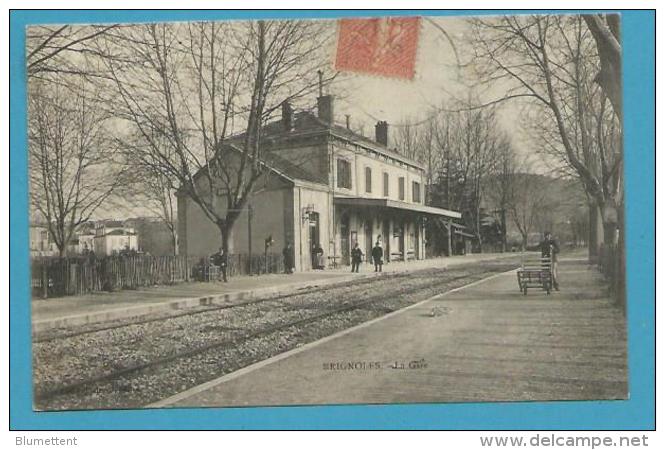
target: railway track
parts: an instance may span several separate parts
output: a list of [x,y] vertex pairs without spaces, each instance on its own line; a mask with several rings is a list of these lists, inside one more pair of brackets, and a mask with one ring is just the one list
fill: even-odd
[[[261,297],[250,300],[222,305],[215,305],[202,308],[192,308],[184,311],[168,314],[144,317],[139,319],[121,320],[110,323],[102,323],[79,327],[77,331],[48,330],[32,337],[33,343],[44,343],[87,335],[134,325],[142,325],[167,320],[219,311],[264,303],[277,301],[305,295],[315,292],[327,292],[341,288],[339,283],[321,287],[314,286],[290,293]],[[344,287],[361,287],[377,281],[373,278],[364,278],[364,279],[344,284]],[[407,273],[401,273],[388,274],[385,278],[393,279],[406,277]]]
[[[90,403],[98,402],[99,393],[110,393],[127,386],[141,385],[140,381],[148,380],[145,384],[155,383],[172,385],[174,380],[155,381],[154,373],[187,373],[187,367],[201,365],[200,361],[223,361],[227,353],[242,353],[241,349],[251,342],[282,334],[299,336],[299,330],[326,329],[326,321],[354,322],[355,317],[365,320],[383,315],[420,299],[416,294],[449,289],[507,269],[507,264],[502,264],[489,269],[472,271],[456,269],[421,276],[419,281],[405,289],[397,276],[397,285],[392,288],[384,284],[384,291],[365,297],[357,301],[341,301],[335,298],[331,302],[298,309],[300,305],[288,301],[305,297],[312,292],[300,292],[282,296],[259,299],[232,305],[219,305],[214,308],[192,312],[197,315],[225,310],[235,312],[260,305],[285,315],[271,322],[254,328],[240,329],[223,338],[205,340],[203,344],[188,346],[179,350],[155,356],[144,361],[128,364],[120,368],[88,376],[82,379],[51,387],[35,386],[35,405],[45,409],[64,409],[81,406],[80,399],[93,398],[90,402],[83,401],[83,407],[89,407]],[[110,402],[109,407],[133,407],[145,404],[175,393],[173,388],[155,388],[153,392],[141,392],[142,401],[137,404]],[[219,375],[219,371],[212,372],[193,370],[194,374],[185,385],[179,385],[178,390],[198,384]],[[315,291],[319,294],[323,291],[328,294],[350,287],[331,287]],[[204,327],[220,319],[213,317],[198,322],[196,327]],[[357,283],[350,286],[351,291],[362,291],[370,283]],[[234,370],[255,361],[250,358],[246,361],[236,361]],[[298,311],[299,315],[292,319],[286,312]],[[121,328],[137,325],[133,323],[117,326]],[[96,331],[88,331],[75,336],[79,337]],[[171,331],[167,329],[162,335],[168,336]],[[59,338],[68,339],[72,334]],[[157,337],[149,334],[141,337]],[[176,317],[181,317],[189,314],[183,313]],[[410,300],[415,294],[417,300]],[[314,310],[311,314],[301,314]],[[142,323],[154,322],[149,320]]]

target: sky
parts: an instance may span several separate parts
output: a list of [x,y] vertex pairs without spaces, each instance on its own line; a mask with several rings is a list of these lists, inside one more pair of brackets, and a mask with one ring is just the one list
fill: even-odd
[[[455,100],[466,100],[477,81],[471,68],[473,60],[467,37],[470,27],[466,18],[452,17],[422,17],[414,78],[410,80],[383,77],[370,74],[343,72],[341,79],[328,88],[329,93],[336,96],[335,114],[337,122],[344,123],[344,114],[350,114],[352,128],[361,127],[367,136],[373,136],[374,124],[379,120],[385,120],[394,129],[406,123],[417,123],[432,116],[432,110],[443,106],[454,109]],[[523,156],[535,155],[515,118],[519,113],[519,103],[515,99],[499,104],[497,113],[500,127],[510,136],[516,151]],[[506,89],[497,85],[481,91],[473,89],[474,94],[484,103],[503,97]],[[334,42],[328,49],[332,72],[335,52]],[[537,171],[546,171],[544,167],[538,168],[536,163]],[[447,38],[440,29],[446,30]]]
[[[370,121],[377,119],[385,120],[394,125],[398,125],[408,118],[419,120],[429,115],[429,109],[436,106],[456,95],[464,95],[466,89],[461,82],[461,70],[457,65],[454,51],[451,45],[441,32],[430,23],[430,19],[422,18],[415,65],[416,73],[412,80],[379,77],[375,75],[356,73],[346,73],[343,82],[349,97],[342,100],[340,105],[354,112],[359,120]],[[458,48],[462,41],[466,26],[464,20],[454,19],[440,19],[435,19],[446,31]]]
[[[468,98],[470,89],[477,81],[472,70],[459,66],[472,64],[472,54],[467,37],[470,27],[466,19],[458,17],[422,17],[415,64],[415,76],[411,79],[387,78],[371,74],[344,72],[330,85],[325,88],[328,93],[335,96],[335,113],[337,123],[344,124],[346,114],[350,115],[351,126],[355,130],[361,128],[366,136],[373,137],[375,123],[379,120],[386,120],[393,131],[406,123],[416,123],[432,116],[432,111],[444,105],[452,109],[455,101]],[[514,100],[501,104],[497,112],[500,127],[509,135],[516,151],[523,155],[535,155],[526,139],[519,129],[519,105]],[[110,211],[99,211],[103,216],[124,217],[149,214],[145,211],[132,208],[122,211],[116,206]],[[493,86],[483,92],[474,91],[482,102],[496,100],[505,93],[501,86]],[[326,41],[322,49],[328,56],[329,66],[323,70],[334,74],[335,38]],[[337,21],[326,21],[330,27],[330,36],[335,36]],[[312,107],[316,104],[316,94],[312,93],[311,98],[302,99]],[[536,165],[535,171],[544,172],[548,169],[541,163]]]

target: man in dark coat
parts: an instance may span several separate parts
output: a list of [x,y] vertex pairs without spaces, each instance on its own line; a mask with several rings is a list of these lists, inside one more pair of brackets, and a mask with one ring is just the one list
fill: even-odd
[[363,253],[359,246],[357,242],[356,242],[351,252],[352,268],[352,272],[359,272],[359,267],[362,260],[363,254]]
[[294,263],[293,265],[294,260],[293,249],[290,242],[287,241],[286,245],[283,250],[284,263],[285,273],[292,274],[294,270]]
[[552,280],[554,289],[559,290],[558,279],[558,254],[560,250],[558,243],[552,236],[552,235],[548,230],[544,234],[544,240],[540,243],[541,253],[542,258],[550,258],[551,260]]
[[217,266],[218,270],[217,281],[220,281],[220,275],[223,280],[223,282],[227,283],[227,265],[228,259],[223,247],[220,247],[218,252],[212,255],[210,259],[213,265]]
[[372,249],[372,257],[374,264],[375,268],[375,272],[382,272],[383,256],[383,250],[381,246],[380,245],[379,241],[376,241],[375,245]]

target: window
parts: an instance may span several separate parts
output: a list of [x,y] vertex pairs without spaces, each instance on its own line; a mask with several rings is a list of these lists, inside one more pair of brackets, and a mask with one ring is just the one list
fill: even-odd
[[383,193],[384,197],[388,197],[389,195],[389,177],[388,173],[383,172]]
[[350,162],[344,159],[337,159],[337,187],[342,188],[351,189],[352,185],[351,178],[351,166]]
[[366,186],[365,190],[368,194],[372,192],[372,172],[370,167],[366,167],[365,170],[365,182]]
[[412,199],[414,203],[420,203],[421,201],[421,190],[420,183],[414,181],[412,184]]
[[405,200],[405,181],[404,177],[399,177],[398,180],[398,188],[399,200]]

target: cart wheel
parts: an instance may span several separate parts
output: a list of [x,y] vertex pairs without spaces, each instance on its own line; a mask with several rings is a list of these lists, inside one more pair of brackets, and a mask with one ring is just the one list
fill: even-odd
[[525,295],[526,297],[527,293],[527,287],[525,286],[523,290],[523,295]]

